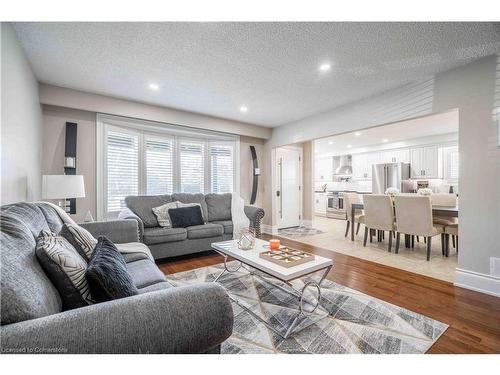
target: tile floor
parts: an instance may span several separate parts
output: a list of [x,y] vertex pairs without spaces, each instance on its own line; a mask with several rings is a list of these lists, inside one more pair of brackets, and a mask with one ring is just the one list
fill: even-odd
[[366,247],[363,247],[364,226],[362,224],[358,233],[353,243],[350,239],[350,234],[348,238],[344,238],[346,221],[326,218],[322,217],[315,217],[313,223],[313,227],[323,231],[324,233],[300,237],[293,237],[294,240],[363,259],[443,280],[453,282],[455,270],[458,265],[458,258],[455,249],[450,245],[450,253],[448,258],[442,257],[440,235],[433,238],[431,257],[430,261],[426,261],[426,245],[421,237],[418,244],[415,239],[415,245],[414,249],[408,249],[404,247],[404,239],[401,235],[401,242],[399,254],[394,253],[395,240],[393,243],[393,250],[390,254],[387,250],[387,233],[385,241],[379,243],[373,237],[373,244],[368,242]]

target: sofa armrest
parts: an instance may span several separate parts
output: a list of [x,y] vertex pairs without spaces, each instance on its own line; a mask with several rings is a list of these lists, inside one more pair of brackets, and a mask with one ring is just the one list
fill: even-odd
[[261,236],[261,219],[264,217],[265,213],[263,209],[258,207],[252,206],[244,206],[244,211],[246,215],[249,218],[250,222],[250,227],[254,228],[255,229],[256,237],[260,238]]
[[218,346],[232,334],[233,322],[233,310],[228,296],[223,287],[215,283],[206,283],[196,285],[162,290],[84,307],[37,319],[1,326],[1,353],[33,352],[80,353],[196,353],[216,351]]
[[116,243],[139,242],[139,235],[137,221],[130,219],[125,220],[114,220],[110,221],[94,222],[78,224],[87,230],[95,237],[103,235],[109,238],[112,242]]
[[123,220],[128,219],[132,219],[137,221],[138,228],[139,234],[139,241],[142,241],[144,230],[144,225],[142,219],[138,216],[132,211],[128,208],[126,208],[119,212],[118,218]]

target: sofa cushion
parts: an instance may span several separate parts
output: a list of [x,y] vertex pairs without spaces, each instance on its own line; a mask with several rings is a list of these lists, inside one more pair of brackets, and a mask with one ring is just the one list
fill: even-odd
[[209,223],[203,225],[191,226],[187,228],[187,237],[190,239],[210,238],[213,237],[222,236],[224,230],[222,225],[218,224]]
[[64,237],[56,235],[47,231],[41,231],[36,241],[36,256],[45,272],[49,278],[58,290],[63,302],[63,309],[68,310],[85,306],[95,303],[90,293],[89,285],[85,276],[87,268],[87,262],[69,242]]
[[152,210],[154,207],[158,207],[168,203],[172,202],[172,195],[157,195],[155,196],[128,196],[125,198],[125,202],[128,208],[140,218],[143,222],[145,228],[158,227],[159,225],[157,219]]
[[160,283],[166,280],[164,275],[154,263],[148,259],[149,260],[140,260],[133,262],[127,263],[126,267],[127,267],[128,272],[131,277],[134,284],[137,288],[144,288],[154,284]]
[[46,275],[36,257],[35,252],[36,243],[35,238],[42,229],[50,230],[41,211],[34,203],[17,203],[15,204],[2,206],[0,216],[0,246],[1,300],[0,304],[1,308],[0,316],[2,325],[46,316],[58,313],[62,310],[62,303],[59,293]]
[[219,221],[216,221],[210,222],[214,224],[219,224],[223,226],[225,235],[226,234],[233,234],[233,224],[232,220],[223,220]]
[[169,209],[176,208],[178,207],[178,202],[176,201],[174,202],[170,202],[158,207],[153,207],[153,212],[155,215],[157,219],[159,226],[168,228],[171,227],[171,223],[169,213]]
[[226,193],[224,194],[207,194],[205,197],[208,213],[208,217],[207,221],[211,222],[215,221],[230,220],[232,219],[231,214],[231,209],[232,193]]
[[104,236],[100,236],[94,251],[89,261],[85,275],[89,284],[92,296],[97,302],[103,302],[127,297],[139,294],[131,276],[127,270],[127,266],[123,257],[113,243]]
[[87,262],[90,259],[95,247],[97,244],[97,239],[93,237],[91,233],[85,229],[80,226],[71,224],[65,223],[62,228],[59,234],[67,240],[78,252]]
[[142,294],[156,291],[161,290],[173,288],[174,286],[169,283],[170,282],[164,281],[154,284],[153,284],[143,288],[139,288],[139,293]]
[[186,228],[192,226],[203,225],[204,223],[201,208],[198,204],[193,206],[170,209],[169,212],[172,228]]
[[115,243],[115,245],[118,250],[122,255],[127,263],[142,259],[149,259],[154,262],[154,259],[148,246],[143,243],[137,242],[130,242],[128,243],[121,243],[119,244]]
[[183,203],[196,203],[200,204],[205,221],[208,221],[208,216],[207,205],[205,199],[205,195],[201,193],[196,194],[182,193],[174,193],[171,198],[175,201],[179,201]]
[[148,245],[162,243],[180,241],[187,239],[187,230],[184,228],[167,228],[157,227],[155,228],[147,228],[144,230],[143,239],[145,244]]

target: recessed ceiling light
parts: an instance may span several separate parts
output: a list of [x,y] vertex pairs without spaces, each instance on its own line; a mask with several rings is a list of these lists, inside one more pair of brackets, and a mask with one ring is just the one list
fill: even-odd
[[331,64],[327,62],[323,62],[325,63],[320,64],[319,69],[322,72],[326,72],[330,70],[331,68]]
[[246,111],[247,113],[248,109],[246,106],[241,106],[240,109],[240,111],[245,113]]
[[150,83],[149,86],[150,89],[155,91],[159,90],[159,85],[156,83]]
[[356,132],[355,135],[356,136],[361,136],[361,133],[360,132]]
[[383,141],[384,143],[388,142],[388,139],[382,139],[382,143]]
[[349,144],[345,147],[350,148],[353,146]]
[[333,141],[329,141],[328,143],[329,145],[333,145],[335,143]]

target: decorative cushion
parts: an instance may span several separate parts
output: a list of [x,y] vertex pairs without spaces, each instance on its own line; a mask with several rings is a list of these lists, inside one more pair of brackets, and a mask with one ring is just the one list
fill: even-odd
[[62,236],[76,249],[85,260],[89,260],[98,241],[93,237],[91,233],[82,227],[75,225],[65,223],[62,228],[60,234]]
[[61,296],[63,304],[63,309],[68,310],[88,305],[94,302],[91,296],[89,285],[85,276],[87,265],[86,261],[64,237],[42,230],[36,240],[36,247],[35,252],[38,260],[49,278],[56,287]]
[[172,196],[173,201],[178,201],[182,203],[197,203],[201,205],[203,217],[206,222],[208,220],[208,216],[207,205],[205,199],[205,195],[201,193],[194,194],[186,193],[173,193]]
[[199,206],[201,210],[202,208],[202,217],[204,221],[205,223],[206,221],[206,219],[204,214],[203,211],[201,204],[197,203],[183,203],[179,201],[177,201],[177,208],[186,207],[188,207]]
[[187,228],[187,234],[189,239],[193,239],[208,238],[222,236],[224,231],[222,225],[218,224],[209,223],[203,225],[191,226]]
[[130,275],[127,270],[127,266],[123,257],[112,242],[104,236],[99,236],[97,244],[88,264],[86,275],[92,295],[96,301],[101,302],[137,295],[139,292],[134,284]]
[[125,198],[125,202],[128,208],[140,218],[143,222],[145,228],[155,227],[159,226],[157,219],[152,210],[154,207],[158,207],[162,205],[173,201],[172,196],[170,195],[158,195],[154,196],[128,196]]
[[168,210],[172,208],[177,208],[179,202],[175,201],[177,202],[173,202],[167,203],[161,206],[152,208],[153,213],[154,213],[157,218],[157,219],[159,226],[168,228],[171,227],[170,217],[168,213]]
[[211,222],[214,221],[232,220],[231,209],[232,193],[226,193],[224,194],[207,194],[205,197],[206,202],[208,211],[208,216],[207,221]]
[[150,245],[162,243],[181,241],[185,240],[187,237],[187,230],[184,228],[165,228],[159,227],[157,228],[145,228],[143,236],[143,240],[146,245]]
[[186,228],[192,226],[203,225],[204,221],[202,215],[201,207],[197,205],[196,206],[175,208],[169,210],[169,214],[171,219],[172,228]]

